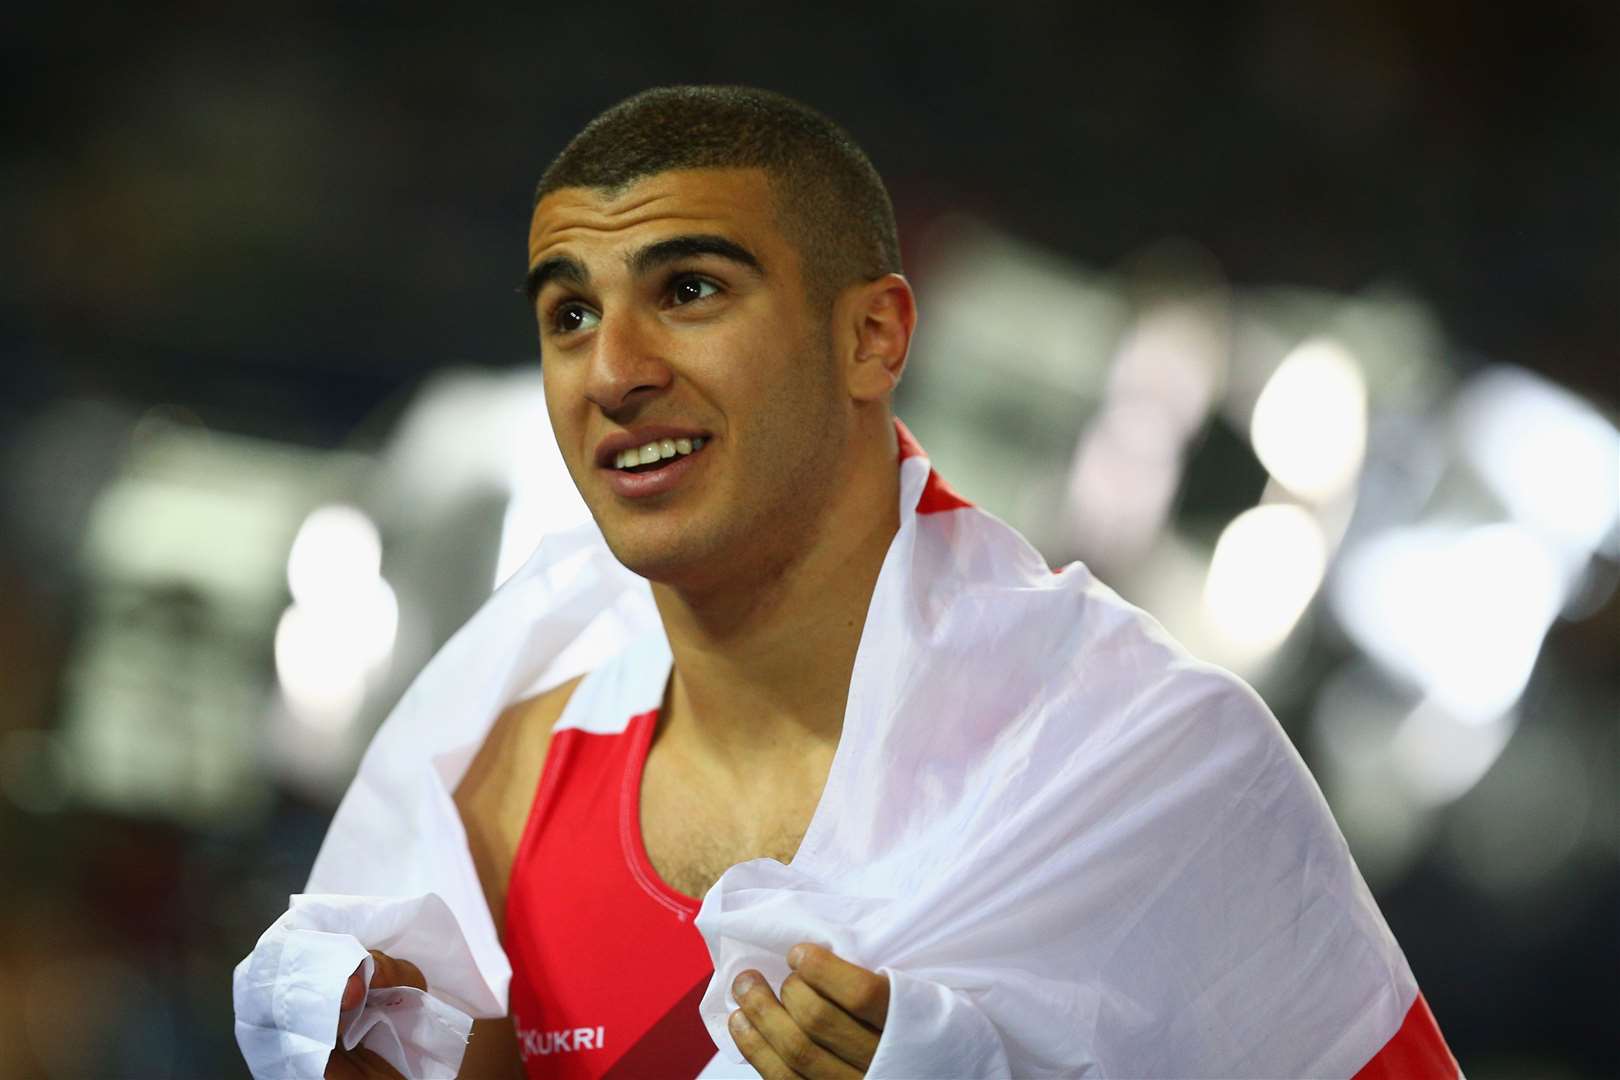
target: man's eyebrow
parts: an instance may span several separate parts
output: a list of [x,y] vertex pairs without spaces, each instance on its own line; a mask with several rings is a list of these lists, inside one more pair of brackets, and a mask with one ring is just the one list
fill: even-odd
[[542,289],[549,281],[558,280],[581,288],[589,283],[589,272],[582,264],[567,256],[558,255],[545,259],[530,268],[525,278],[524,291],[532,305]]
[[629,258],[628,264],[633,273],[639,276],[672,262],[697,256],[716,256],[734,262],[763,277],[764,269],[757,257],[741,244],[722,236],[710,234],[690,234],[670,238],[642,248]]
[[[671,262],[698,256],[714,256],[730,260],[763,276],[764,268],[756,256],[742,245],[725,237],[713,234],[689,234],[666,239],[640,249],[627,260],[634,274],[643,275]],[[524,291],[532,305],[547,282],[558,280],[581,288],[589,284],[589,270],[571,257],[560,255],[542,260],[528,271],[525,280]]]

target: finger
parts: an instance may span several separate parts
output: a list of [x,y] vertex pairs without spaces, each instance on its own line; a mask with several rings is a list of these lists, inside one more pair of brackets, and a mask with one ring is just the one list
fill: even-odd
[[791,973],[783,983],[780,998],[783,1007],[799,1027],[815,1042],[843,1061],[862,1071],[868,1069],[875,1054],[881,1032],[853,1016],[817,992],[798,973]]
[[377,950],[369,950],[370,955],[376,964],[370,986],[375,989],[404,986],[426,991],[427,983],[419,968],[409,961],[394,958]]
[[749,1021],[743,1010],[739,1009],[732,1013],[728,1021],[728,1028],[739,1050],[763,1080],[790,1080],[797,1075],[786,1065]]
[[[400,986],[407,986],[422,990],[427,988],[425,979],[419,969],[411,962],[394,958],[377,950],[368,950],[375,966],[370,986],[379,989]],[[365,997],[367,986],[364,977],[364,962],[349,976],[340,999],[340,1011],[346,1013],[360,1005]],[[344,1033],[344,1027],[340,1018],[339,1036]]]
[[886,977],[842,959],[824,947],[810,943],[800,943],[790,950],[787,957],[789,965],[812,989],[853,1016],[880,1031],[884,1028],[889,1002],[890,987]]
[[756,972],[746,970],[734,981],[732,991],[749,1025],[764,1041],[777,1059],[788,1071],[788,1075],[818,1078],[846,1078],[859,1076],[855,1069],[812,1040],[798,1025],[782,1006],[763,977]]
[[358,1006],[366,993],[366,986],[363,976],[363,962],[348,979],[341,997],[340,1006],[341,1011],[346,1012]]
[[[363,1001],[366,991],[366,985],[364,979],[364,962],[362,962],[348,978],[340,999],[340,1014],[338,1022],[338,1037],[340,1041],[346,1033],[349,1023],[353,1018],[346,1016]],[[327,1073],[329,1080],[336,1080],[329,1062]]]

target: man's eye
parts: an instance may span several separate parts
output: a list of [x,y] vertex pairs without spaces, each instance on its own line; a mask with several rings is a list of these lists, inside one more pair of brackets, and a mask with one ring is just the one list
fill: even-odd
[[689,276],[678,279],[673,285],[671,291],[672,299],[675,304],[680,305],[707,298],[718,293],[720,288],[706,278]]
[[566,303],[558,307],[552,316],[552,328],[557,333],[572,333],[594,327],[599,320],[599,316],[588,308],[576,303]]

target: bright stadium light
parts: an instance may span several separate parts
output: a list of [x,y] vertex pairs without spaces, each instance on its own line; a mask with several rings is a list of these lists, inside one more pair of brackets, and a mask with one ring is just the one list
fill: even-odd
[[1262,657],[1282,644],[1305,611],[1322,582],[1327,560],[1327,545],[1321,529],[1310,513],[1296,505],[1279,503],[1254,507],[1230,522],[1215,545],[1203,594],[1206,616],[1225,647],[1246,658]]
[[1513,516],[1560,547],[1572,561],[1582,562],[1612,533],[1620,516],[1620,431],[1592,407],[1572,393],[1525,371],[1500,367],[1476,378],[1460,394],[1456,409],[1457,431],[1464,455]]
[[347,505],[329,505],[318,508],[307,517],[297,533],[288,556],[287,576],[289,589],[296,603],[312,609],[347,604],[369,589],[381,570],[381,543],[377,528],[361,510]]
[[365,591],[346,606],[308,607],[295,603],[283,612],[275,636],[275,656],[278,681],[287,704],[296,714],[322,728],[339,728],[353,720],[374,677],[390,658],[398,631],[399,610],[394,592],[384,579],[373,577]]
[[339,730],[356,718],[369,688],[391,657],[398,632],[400,608],[393,588],[380,576],[381,542],[377,528],[363,512],[348,505],[328,505],[311,512],[299,530],[288,555],[287,578],[293,601],[278,622],[274,645],[278,683],[290,711],[322,730]]
[[1349,488],[1358,474],[1365,454],[1367,431],[1367,386],[1359,364],[1347,349],[1330,339],[1313,339],[1298,346],[1284,359],[1258,395],[1251,418],[1250,437],[1257,457],[1279,483],[1300,497],[1320,503]]
[[1547,630],[1562,604],[1564,591],[1560,568],[1544,544],[1516,523],[1478,526],[1437,525],[1391,530],[1346,553],[1333,588],[1334,610],[1354,640],[1383,666],[1417,686],[1450,715],[1483,723],[1500,716],[1513,705],[1527,684]]

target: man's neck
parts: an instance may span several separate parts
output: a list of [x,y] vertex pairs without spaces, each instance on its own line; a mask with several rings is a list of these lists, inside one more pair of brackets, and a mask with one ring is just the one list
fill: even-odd
[[898,526],[898,475],[895,452],[879,443],[866,462],[858,463],[837,499],[820,516],[814,539],[785,564],[737,580],[727,587],[695,593],[655,584],[653,592],[675,659],[664,726],[720,767],[741,772],[764,756],[781,757],[835,748],[841,730],[850,679],[866,615],[881,567]]

